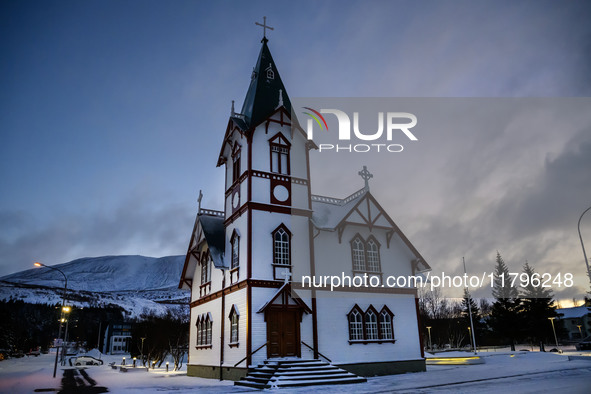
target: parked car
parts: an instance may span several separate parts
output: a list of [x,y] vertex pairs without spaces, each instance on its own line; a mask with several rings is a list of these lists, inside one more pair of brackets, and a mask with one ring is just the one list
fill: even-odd
[[577,351],[578,350],[591,350],[591,336],[589,336],[578,342],[575,346]]
[[99,365],[103,365],[103,360],[98,359],[90,356],[80,356],[76,358],[75,358],[73,362],[74,365],[77,366]]
[[36,357],[40,355],[41,353],[39,346],[38,348],[34,349],[30,349],[28,353],[27,352],[27,356],[34,356]]

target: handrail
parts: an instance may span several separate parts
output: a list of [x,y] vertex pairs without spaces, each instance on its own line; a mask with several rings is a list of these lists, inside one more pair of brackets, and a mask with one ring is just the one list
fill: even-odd
[[[332,360],[325,356],[321,353],[319,351],[317,352],[319,356],[321,356],[327,360],[328,362],[332,362]],[[311,350],[314,351],[314,349],[303,341],[300,342]]]
[[249,354],[242,359],[233,366],[236,367],[245,360],[249,357],[253,355],[261,349],[269,344],[269,341],[268,341],[254,351]]

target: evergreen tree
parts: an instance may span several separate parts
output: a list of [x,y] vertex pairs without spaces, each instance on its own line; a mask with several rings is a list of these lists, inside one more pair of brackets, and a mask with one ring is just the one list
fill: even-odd
[[511,286],[512,279],[509,275],[509,270],[499,252],[497,251],[495,271],[492,293],[495,300],[493,304],[489,324],[496,335],[501,339],[508,340],[511,346],[511,350],[515,352],[515,342],[519,334],[519,330],[521,326],[519,319],[520,302],[518,298],[518,291],[516,287]]
[[521,298],[522,296],[522,313],[526,334],[533,340],[540,343],[540,351],[544,351],[543,341],[549,338],[553,338],[552,327],[549,318],[556,316],[555,310],[553,306],[553,295],[551,289],[542,287],[542,283],[538,280],[539,276],[535,272],[534,268],[526,262],[523,268],[523,272],[529,280],[525,281],[520,280],[522,287]]
[[[475,300],[471,296],[466,287],[464,290],[464,296],[462,302],[462,315],[466,324],[466,328],[471,327],[470,316],[470,311],[472,316],[472,322],[474,329],[474,336],[478,339],[482,338],[482,333],[484,329],[484,325],[481,321],[480,311]],[[472,343],[472,337],[470,337],[468,342]]]

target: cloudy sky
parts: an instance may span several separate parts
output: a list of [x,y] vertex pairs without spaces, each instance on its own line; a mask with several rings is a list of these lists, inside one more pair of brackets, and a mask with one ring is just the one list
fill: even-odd
[[[185,253],[195,214],[199,189],[204,189],[204,206],[221,209],[223,191],[222,170],[214,167],[233,99],[240,109],[260,47],[261,29],[253,24],[264,16],[275,30],[269,33],[269,45],[290,97],[435,97],[439,106],[449,105],[452,112],[470,107],[470,122],[454,117],[463,127],[423,128],[418,142],[398,155],[349,156],[345,167],[335,165],[314,171],[313,192],[344,197],[363,185],[354,172],[364,163],[375,173],[370,189],[436,271],[458,271],[462,255],[473,272],[491,271],[498,249],[512,270],[519,272],[526,259],[540,272],[573,272],[577,288],[556,292],[559,298],[581,298],[588,285],[576,225],[580,214],[591,205],[591,135],[587,97],[591,95],[591,5],[585,1],[320,1],[252,1],[23,1],[1,2],[0,17],[0,220],[0,276],[32,267],[33,261],[55,264],[86,256],[129,254],[160,256]],[[583,219],[582,231],[591,253],[591,213]],[[494,98],[489,104],[483,99],[453,101],[449,97]],[[508,110],[507,100],[514,100],[523,111]]]

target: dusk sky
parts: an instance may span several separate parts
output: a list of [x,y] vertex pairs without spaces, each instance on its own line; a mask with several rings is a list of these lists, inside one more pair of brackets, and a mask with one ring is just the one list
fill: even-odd
[[[0,276],[30,268],[35,260],[50,265],[90,256],[136,254],[156,257],[185,254],[195,217],[199,190],[204,192],[203,207],[223,209],[223,169],[215,167],[233,99],[240,109],[260,47],[262,29],[254,25],[264,17],[275,30],[268,33],[270,49],[290,97],[367,97],[580,98],[545,102],[535,117],[496,133],[494,127],[474,128],[469,136],[448,127],[421,133],[417,147],[397,155],[348,158],[346,166],[328,165],[313,171],[312,192],[342,198],[364,186],[355,171],[367,163],[374,175],[370,189],[435,271],[459,271],[462,255],[474,272],[492,271],[498,249],[513,272],[520,272],[526,259],[539,272],[573,272],[577,287],[555,292],[559,299],[582,298],[589,285],[577,231],[577,218],[591,203],[591,9],[589,1],[180,1],[22,1],[1,1],[0,8]],[[591,255],[591,212],[584,217],[581,229]]]

